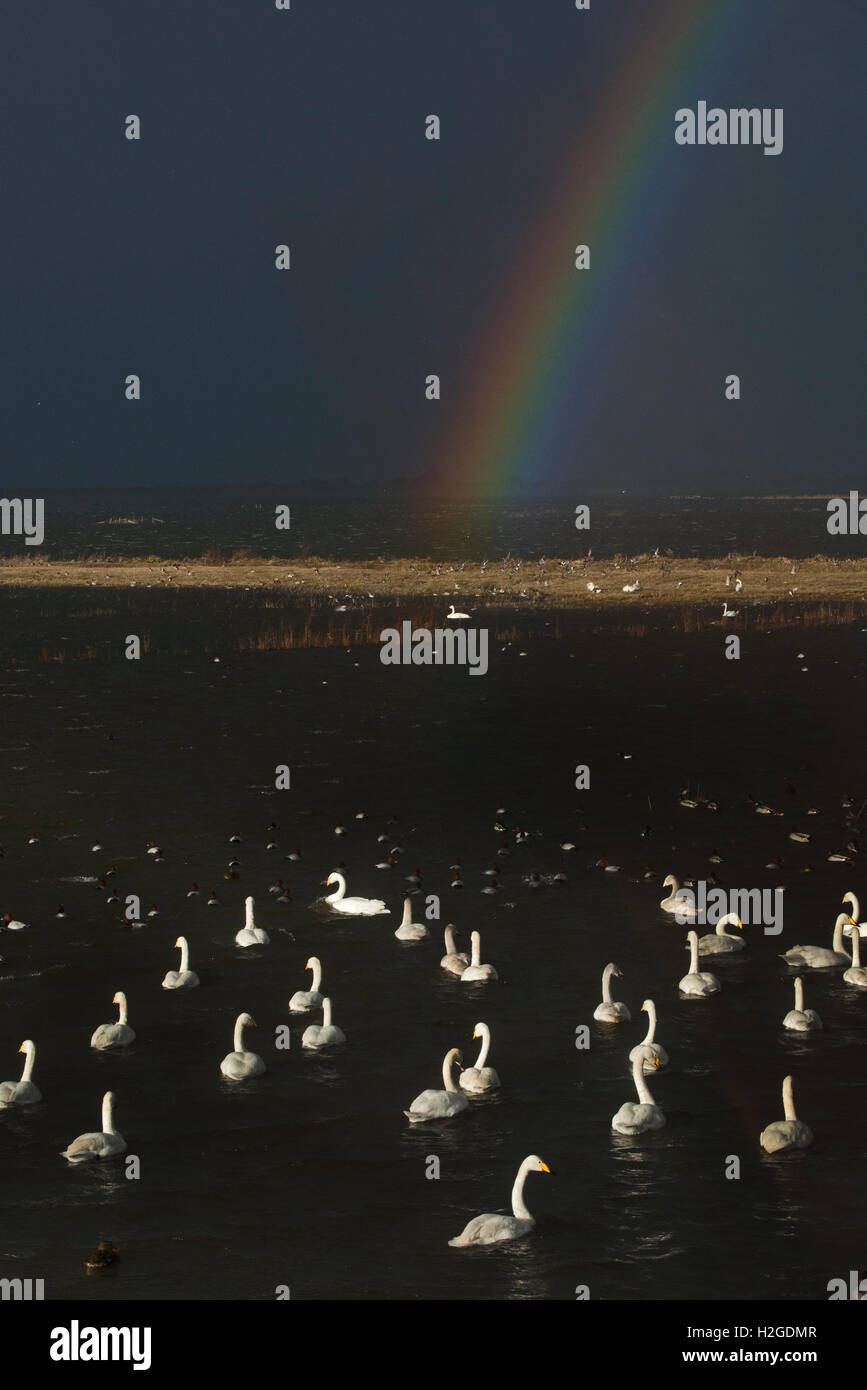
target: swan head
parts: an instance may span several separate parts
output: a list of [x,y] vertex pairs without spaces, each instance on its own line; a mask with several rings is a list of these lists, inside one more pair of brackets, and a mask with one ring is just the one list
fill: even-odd
[[242,1013],[238,1018],[237,1023],[246,1026],[258,1027],[258,1026],[254,1018],[248,1013]]
[[114,994],[112,1002],[119,1005],[126,1003],[126,997],[124,992],[119,991]]
[[23,1041],[18,1050],[19,1053],[27,1053],[35,1051],[35,1045],[33,1041],[28,1039]]
[[698,932],[692,929],[687,936],[686,949],[691,949],[693,944],[698,942]]
[[623,972],[614,962],[610,962],[605,968],[607,972],[619,978],[623,978]]
[[251,896],[247,896],[245,899],[245,905],[248,909],[252,909],[254,902],[254,898]]
[[545,1161],[541,1159],[538,1155],[530,1155],[525,1161],[525,1165],[528,1171],[534,1171],[552,1174],[552,1171]]
[[308,959],[304,969],[314,970],[317,965],[319,965],[319,961],[317,957],[312,957]]
[[484,1036],[489,1030],[486,1024],[482,1022],[475,1024],[473,1036],[474,1039]]
[[636,1056],[635,1063],[637,1064],[641,1062],[653,1065],[658,1070],[660,1066],[660,1059],[654,1047],[646,1044],[639,1052]]

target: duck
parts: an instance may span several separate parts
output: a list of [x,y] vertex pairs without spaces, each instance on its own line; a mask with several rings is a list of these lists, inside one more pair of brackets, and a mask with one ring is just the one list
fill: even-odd
[[243,1049],[243,1032],[245,1027],[259,1027],[251,1015],[245,1012],[238,1016],[235,1024],[233,1044],[234,1050],[223,1058],[219,1068],[223,1075],[232,1080],[246,1079],[263,1073],[267,1069],[263,1060],[259,1055]]
[[2,918],[2,929],[10,931],[19,931],[27,929],[29,924],[19,920],[12,918],[10,913],[6,912]]
[[433,1120],[448,1119],[460,1113],[468,1108],[469,1102],[455,1085],[452,1075],[452,1066],[462,1064],[462,1055],[459,1049],[451,1048],[444,1058],[442,1068],[444,1090],[428,1089],[419,1094],[404,1113],[411,1123],[421,1123]]
[[35,1064],[36,1052],[35,1042],[27,1038],[19,1047],[18,1052],[26,1055],[21,1078],[18,1082],[11,1081],[0,1083],[0,1109],[20,1105],[31,1105],[41,1102],[42,1095],[31,1079]]
[[291,1013],[308,1013],[322,1006],[323,997],[320,991],[323,975],[321,963],[318,957],[313,956],[308,959],[304,968],[312,971],[311,990],[297,990],[289,1001],[288,1008]]
[[444,935],[445,953],[440,962],[441,967],[450,973],[460,976],[464,973],[470,962],[470,957],[465,953],[457,952],[455,942],[453,925],[449,924],[444,929]]
[[389,915],[390,911],[382,900],[359,897],[346,897],[346,881],[344,875],[337,871],[333,871],[326,880],[326,886],[337,884],[336,890],[322,900],[334,910],[349,915],[360,916]]
[[236,933],[235,941],[239,946],[246,947],[269,944],[270,938],[265,930],[256,926],[254,920],[254,899],[251,895],[245,898],[245,926]]
[[604,969],[602,977],[602,1002],[596,1006],[593,1017],[596,1021],[610,1023],[618,1023],[624,1021],[630,1021],[631,1017],[630,1011],[625,1003],[613,1000],[611,992],[611,976],[622,978],[622,972],[615,963],[611,962]]
[[690,971],[679,981],[679,990],[682,995],[689,997],[706,997],[719,991],[721,987],[718,979],[711,973],[698,971],[699,947],[699,941],[697,932],[693,930],[688,933],[687,946],[691,953]]
[[323,1018],[322,1025],[311,1024],[305,1030],[302,1036],[302,1047],[309,1050],[316,1050],[346,1042],[346,1038],[342,1030],[332,1023],[332,1004],[330,998],[323,997],[322,1002]]
[[394,934],[397,939],[410,942],[417,942],[429,938],[429,932],[425,924],[413,923],[411,919],[411,900],[408,895],[404,900],[403,915],[401,923]]
[[125,1139],[115,1128],[113,1119],[114,1093],[109,1091],[104,1094],[102,1105],[102,1130],[98,1132],[87,1132],[75,1138],[61,1154],[71,1164],[75,1165],[119,1155],[126,1151],[127,1145]]
[[127,999],[124,992],[119,991],[114,994],[112,1002],[118,1005],[119,1011],[119,1020],[115,1023],[100,1025],[93,1033],[90,1042],[91,1048],[98,1050],[107,1050],[112,1048],[129,1046],[135,1040],[136,1034],[127,1023],[128,1013]]
[[496,970],[491,964],[481,964],[480,944],[481,940],[479,931],[472,931],[471,936],[471,960],[469,965],[461,974],[460,978],[462,982],[479,982],[489,980],[495,980],[499,978]]
[[807,1125],[797,1119],[793,1097],[793,1077],[789,1075],[784,1078],[782,1090],[784,1110],[784,1120],[771,1123],[760,1133],[760,1143],[763,1149],[770,1154],[795,1148],[807,1148],[813,1143],[813,1134]]
[[525,1181],[529,1172],[543,1172],[551,1175],[552,1169],[537,1155],[533,1154],[525,1158],[519,1168],[512,1190],[512,1216],[499,1213],[487,1213],[474,1217],[459,1235],[448,1241],[450,1247],[459,1248],[500,1243],[519,1239],[530,1233],[535,1226],[535,1222],[523,1199]]
[[84,1270],[89,1273],[99,1272],[110,1267],[118,1262],[119,1250],[107,1240],[101,1240],[97,1247],[83,1262]]

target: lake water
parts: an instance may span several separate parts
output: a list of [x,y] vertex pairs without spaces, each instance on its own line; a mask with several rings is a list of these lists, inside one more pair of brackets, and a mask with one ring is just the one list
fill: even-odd
[[[286,1284],[293,1299],[568,1299],[585,1283],[593,1299],[825,1299],[827,1280],[862,1267],[867,1139],[867,993],[845,986],[838,971],[806,973],[807,1002],[826,1022],[819,1036],[786,1036],[779,1024],[792,1004],[794,974],[778,955],[795,942],[827,943],[845,890],[867,891],[862,866],[825,861],[851,837],[864,794],[861,704],[867,624],[746,633],[741,661],[725,661],[718,629],[685,633],[669,614],[657,613],[642,634],[590,626],[527,632],[492,644],[489,671],[382,666],[376,645],[242,652],[243,623],[227,622],[220,594],[172,595],[58,593],[47,603],[36,591],[10,593],[3,638],[0,908],[32,924],[28,932],[0,934],[0,1077],[18,1076],[20,1040],[35,1039],[40,1107],[0,1113],[0,1276],[44,1277],[49,1299],[271,1299]],[[723,887],[786,887],[783,935],[747,928],[748,951],[731,962],[704,963],[724,984],[718,997],[683,1002],[676,984],[688,968],[685,931],[658,909],[665,874],[702,878],[716,849]],[[476,1022],[489,1023],[502,1090],[445,1125],[409,1127],[402,1112],[421,1089],[438,1084],[443,1053],[457,1045],[474,1061]],[[501,980],[471,987],[440,971],[441,938],[409,947],[394,940],[407,875],[417,867],[464,947],[474,927]],[[644,1031],[643,998],[654,998],[670,1067],[649,1082],[668,1126],[634,1140],[611,1136],[610,1116],[634,1095],[625,1056]],[[320,955],[346,1046],[324,1057],[303,1053],[296,1019],[288,1052],[274,1046],[310,954]],[[500,1248],[458,1252],[446,1244],[475,1213],[506,1208],[517,1164],[536,1151],[557,1175],[530,1175],[525,1196],[538,1224],[530,1239]],[[126,1180],[122,1159],[71,1170],[58,1154],[75,1135],[97,1126],[102,1092],[117,1093],[117,1125],[142,1163],[140,1180]],[[816,1134],[812,1150],[769,1158],[758,1147],[759,1130],[782,1115],[781,1081],[791,1071],[799,1114]],[[310,909],[338,861],[346,862],[350,893],[385,897],[392,916],[341,920]],[[268,1063],[263,1077],[232,1085],[218,1071],[241,1010],[258,1020],[247,1041]],[[138,1040],[122,1054],[94,1054],[87,1043],[123,988]],[[615,1030],[592,1024],[603,966],[614,959],[634,1021]],[[160,912],[132,931],[88,882],[113,864],[112,886]],[[187,935],[201,988],[172,994],[159,988],[179,932]],[[272,944],[244,952],[233,943],[250,892]],[[85,1277],[81,1260],[104,1237],[121,1247],[121,1263],[105,1277]],[[139,663],[120,655],[139,602],[151,649]],[[378,872],[381,830],[406,849],[394,871]],[[498,894],[483,896],[484,872],[506,840]],[[679,806],[684,786],[718,800],[718,813]],[[532,889],[523,879],[564,866],[569,880]],[[267,888],[278,876],[291,885],[292,907],[277,906]],[[530,832],[522,845],[493,830],[497,819]],[[754,815],[749,795],[785,811],[780,819]],[[591,766],[590,790],[574,790],[576,764]],[[291,767],[291,791],[274,789],[278,764]],[[463,862],[464,891],[449,890],[456,856]],[[791,825],[814,832],[809,846],[787,840]],[[578,1025],[591,1025],[590,1050],[575,1049]],[[222,879],[233,853],[242,861],[239,880]],[[725,1179],[730,1155],[741,1159],[741,1179]],[[145,854],[147,840],[163,846],[162,864]],[[440,1159],[440,1179],[425,1178],[430,1156]],[[603,853],[622,873],[594,867]],[[279,849],[265,850],[272,820]]]

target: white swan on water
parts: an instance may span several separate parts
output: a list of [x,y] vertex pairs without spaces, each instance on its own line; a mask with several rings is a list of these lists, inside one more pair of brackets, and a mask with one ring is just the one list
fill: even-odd
[[403,915],[401,923],[394,934],[397,939],[412,942],[423,940],[429,938],[429,932],[425,924],[413,923],[411,919],[411,900],[408,895],[404,900]]
[[858,896],[852,891],[846,893],[842,901],[845,904],[850,902],[852,907],[850,924],[844,928],[845,935],[852,935],[856,927],[853,925],[857,923],[859,933],[862,937],[867,936],[867,922],[859,922],[860,912],[860,904]]
[[602,1001],[596,1008],[593,1016],[596,1021],[614,1023],[631,1020],[631,1014],[626,1004],[612,999],[611,986],[611,976],[622,978],[622,972],[616,964],[611,961],[604,969],[602,979]]
[[72,1141],[61,1155],[74,1165],[122,1154],[128,1148],[125,1139],[114,1127],[113,1116],[114,1094],[106,1091],[102,1104],[102,1132],[90,1132],[82,1134]]
[[690,971],[679,981],[679,989],[682,995],[693,997],[704,997],[718,992],[721,987],[718,979],[709,972],[702,972],[698,971],[699,953],[699,944],[697,932],[693,930],[688,933],[687,944],[691,954]]
[[699,940],[699,955],[715,955],[736,953],[742,951],[745,947],[745,943],[742,938],[737,938],[726,933],[725,926],[729,924],[736,925],[739,929],[743,929],[743,924],[736,913],[729,913],[722,917],[717,924],[714,933],[703,935]]
[[444,932],[445,955],[441,958],[440,967],[452,973],[458,975],[462,975],[471,961],[467,953],[457,952],[455,942],[453,925],[449,924],[445,927]]
[[852,924],[852,919],[845,913],[840,913],[836,919],[831,949],[812,945],[796,945],[785,952],[781,958],[791,965],[800,968],[819,969],[830,968],[840,965],[850,966],[851,962],[849,956],[843,951],[844,937],[844,928],[846,923]]
[[793,1083],[791,1075],[784,1077],[782,1090],[785,1120],[773,1122],[762,1131],[760,1137],[760,1145],[770,1154],[792,1148],[805,1148],[813,1143],[813,1135],[808,1126],[797,1119],[793,1097]]
[[459,1235],[448,1242],[449,1246],[459,1248],[477,1245],[484,1245],[514,1240],[523,1237],[533,1229],[535,1222],[524,1202],[523,1193],[526,1177],[529,1172],[553,1172],[538,1155],[529,1155],[522,1163],[518,1171],[511,1194],[512,1216],[496,1213],[486,1213],[473,1218]]
[[794,1009],[787,1012],[783,1020],[783,1026],[789,1030],[802,1032],[823,1029],[823,1023],[818,1014],[812,1009],[804,1010],[804,991],[802,978],[799,976],[794,980],[795,998]]
[[254,919],[254,899],[251,895],[245,898],[245,926],[239,930],[235,937],[236,944],[243,947],[270,944],[270,938],[265,930],[256,926]]
[[162,988],[169,990],[198,987],[200,983],[198,975],[189,969],[189,946],[186,938],[180,935],[175,942],[175,947],[181,950],[180,970],[171,970],[167,972],[162,982]]
[[324,996],[322,1000],[323,1018],[322,1025],[311,1024],[306,1028],[302,1037],[302,1047],[312,1051],[345,1042],[346,1038],[342,1030],[332,1023],[332,1006],[330,998]]
[[659,1068],[667,1066],[669,1062],[669,1057],[665,1049],[654,1041],[657,1022],[656,1006],[652,999],[646,999],[640,1009],[648,1014],[648,1027],[646,1035],[642,1042],[632,1048],[629,1055],[630,1064],[634,1063],[639,1054],[646,1053],[651,1055],[643,1057],[643,1069],[645,1074],[651,1074]]
[[113,997],[113,1002],[119,1006],[119,1017],[118,1022],[99,1026],[94,1032],[90,1041],[90,1047],[99,1050],[103,1050],[130,1045],[136,1038],[135,1032],[128,1025],[128,1010],[126,994],[119,990]]
[[349,915],[362,916],[389,914],[390,912],[382,900],[346,896],[346,880],[342,873],[335,871],[328,876],[326,886],[336,883],[337,887],[333,893],[325,896],[324,901],[335,910]]
[[861,966],[860,951],[860,933],[855,929],[852,936],[853,953],[851,966],[844,971],[843,979],[846,984],[859,988],[867,988],[867,969]]
[[25,1062],[20,1082],[0,1082],[0,1109],[16,1105],[26,1105],[38,1103],[42,1100],[42,1095],[31,1079],[35,1063],[36,1049],[34,1042],[30,1039],[23,1041],[18,1051],[25,1054]]
[[664,1127],[666,1121],[662,1110],[656,1105],[644,1078],[644,1064],[648,1063],[655,1068],[660,1065],[650,1048],[641,1047],[633,1062],[632,1074],[638,1097],[638,1102],[625,1102],[613,1117],[611,1123],[612,1128],[615,1132],[626,1135],[634,1135]]
[[261,1074],[266,1070],[265,1063],[259,1055],[243,1049],[243,1031],[246,1026],[259,1027],[249,1013],[243,1013],[238,1016],[235,1025],[233,1043],[234,1050],[225,1056],[220,1065],[221,1072],[229,1079],[243,1079]]
[[493,965],[481,963],[481,940],[479,931],[472,931],[471,936],[471,964],[462,972],[460,978],[462,982],[477,982],[498,979],[498,973]]
[[446,616],[446,620],[470,620],[471,614],[455,611],[454,605],[450,603],[450,611]]
[[427,1089],[418,1095],[404,1113],[412,1123],[419,1123],[431,1120],[446,1119],[458,1114],[468,1108],[469,1102],[455,1085],[452,1075],[452,1068],[454,1063],[462,1064],[462,1055],[459,1049],[453,1047],[444,1057],[442,1068],[444,1090]]
[[670,874],[664,879],[663,887],[670,886],[671,890],[667,898],[660,901],[659,905],[665,912],[676,913],[684,917],[696,917],[697,909],[693,899],[682,896],[679,883],[676,877]]
[[311,989],[307,991],[296,991],[289,1001],[288,1008],[291,1013],[306,1013],[322,1007],[323,997],[320,991],[323,973],[320,959],[314,956],[308,959],[305,968],[312,971]]
[[486,1065],[487,1058],[491,1042],[491,1032],[485,1023],[476,1023],[473,1036],[482,1040],[480,1050],[474,1066],[462,1070],[459,1076],[459,1084],[462,1090],[477,1094],[500,1088],[500,1079],[495,1069]]

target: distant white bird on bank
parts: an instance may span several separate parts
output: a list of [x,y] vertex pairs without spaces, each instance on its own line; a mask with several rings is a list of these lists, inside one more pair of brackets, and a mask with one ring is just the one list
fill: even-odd
[[640,590],[642,586],[639,581],[636,581],[632,584],[627,584],[622,587],[622,591],[625,593],[632,593]]

